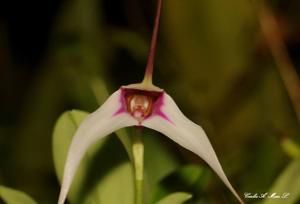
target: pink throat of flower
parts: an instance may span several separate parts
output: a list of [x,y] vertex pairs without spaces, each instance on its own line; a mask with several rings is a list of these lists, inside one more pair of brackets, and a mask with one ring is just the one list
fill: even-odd
[[121,104],[120,109],[113,115],[117,115],[123,113],[128,113],[134,118],[138,121],[139,125],[141,125],[143,121],[153,116],[159,116],[171,122],[169,118],[162,112],[162,106],[164,105],[163,100],[164,102],[164,92],[146,91],[142,90],[134,89],[121,88],[120,101]]

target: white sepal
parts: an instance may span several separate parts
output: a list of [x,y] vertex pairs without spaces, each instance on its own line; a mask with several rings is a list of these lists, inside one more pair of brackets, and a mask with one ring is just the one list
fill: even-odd
[[155,130],[162,133],[183,147],[191,151],[203,159],[216,173],[235,196],[242,204],[243,202],[228,180],[220,164],[212,146],[208,138],[202,128],[185,117],[171,97],[167,94],[163,92],[162,99],[163,103],[160,110],[163,115],[159,114],[151,116],[149,119],[145,120],[142,124],[144,126]]
[[80,125],[75,134],[70,145],[65,165],[64,172],[60,194],[58,204],[62,204],[64,203],[71,185],[74,176],[81,160],[90,145],[94,143],[98,140],[107,136],[113,132],[124,127],[132,126],[137,125],[137,121],[134,119],[126,112],[115,114],[123,105],[120,100],[122,92],[120,89],[110,96],[104,104],[98,109],[94,112],[89,115]]

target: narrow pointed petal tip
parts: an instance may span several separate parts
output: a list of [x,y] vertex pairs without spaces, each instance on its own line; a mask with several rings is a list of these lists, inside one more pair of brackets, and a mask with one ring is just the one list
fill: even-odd
[[115,131],[124,127],[132,126],[137,125],[137,121],[130,116],[126,111],[121,111],[124,105],[122,102],[122,91],[118,90],[110,96],[107,100],[101,107],[91,114],[82,122],[80,126],[77,130],[72,140],[68,153],[65,165],[64,172],[60,194],[58,204],[64,204],[75,174],[80,162],[88,148],[92,144],[98,140],[110,134]]
[[[155,114],[148,119],[143,122],[143,126],[150,128],[162,133],[178,144],[187,149],[191,151],[200,157],[211,167],[237,199],[240,203],[244,203],[227,178],[223,170],[211,144],[208,138],[202,128],[185,117],[171,97],[168,94],[164,93],[161,98],[162,102],[159,112],[163,114]],[[167,116],[168,120],[161,115]]]

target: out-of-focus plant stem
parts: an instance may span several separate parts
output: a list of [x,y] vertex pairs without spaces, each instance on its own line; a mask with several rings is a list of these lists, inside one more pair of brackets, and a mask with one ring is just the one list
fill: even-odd
[[134,166],[135,182],[135,204],[142,204],[143,202],[143,189],[144,161],[144,145],[142,139],[142,129],[138,128],[136,129],[136,133],[137,134],[133,135],[133,142],[132,149]]
[[299,78],[291,60],[288,54],[288,52],[284,42],[280,31],[279,26],[271,10],[267,4],[264,0],[253,0],[257,11],[259,21],[263,34],[268,45],[272,55],[274,59],[283,82],[287,91],[295,112],[299,123],[300,123],[300,85]]

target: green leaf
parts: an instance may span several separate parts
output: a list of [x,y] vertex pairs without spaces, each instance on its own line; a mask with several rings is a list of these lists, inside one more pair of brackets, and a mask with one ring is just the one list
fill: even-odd
[[188,193],[184,192],[177,192],[172,194],[171,194],[161,200],[156,203],[159,204],[181,204],[191,199],[192,197],[192,195]]
[[114,169],[111,170],[97,185],[94,190],[93,194],[97,196],[97,202],[95,202],[95,198],[93,201],[91,199],[87,199],[86,203],[97,203],[102,204],[100,203],[118,204],[122,203],[126,204],[130,204],[134,203],[134,184],[132,167],[130,163],[131,162],[124,162]]
[[146,130],[146,128],[143,135],[143,139],[146,147],[145,148],[145,166],[148,176],[151,176],[151,180],[157,182],[159,181],[177,168],[178,168],[179,164],[178,158],[172,153],[166,144],[164,144],[164,136],[154,132],[151,130]]
[[279,204],[283,203],[288,204],[293,204],[295,203],[299,200],[300,196],[300,178],[299,174],[300,170],[300,159],[297,159],[290,163],[287,168],[283,171],[279,177],[275,182],[273,186],[269,191],[270,194],[275,193],[278,195],[282,195],[286,193],[288,193],[288,197],[285,199],[274,199],[268,198],[262,203],[265,204]]
[[[206,187],[211,177],[211,171],[204,167],[197,165],[187,165],[180,168],[168,175],[163,179],[161,181],[158,186],[157,185],[151,199],[151,203],[155,203],[168,195],[177,192],[187,192],[191,193],[194,197],[198,195],[199,193],[201,194]],[[203,197],[202,194],[201,197]]]
[[7,204],[37,204],[37,202],[31,198],[31,197],[20,191],[18,191],[14,189],[3,186],[0,186],[0,198]]
[[[129,204],[133,203],[133,188],[134,190],[132,171],[127,155],[122,145],[117,138],[111,136],[98,142],[90,147],[82,160],[74,178],[68,198],[71,203],[79,204],[102,203],[120,204],[119,203]],[[74,110],[64,113],[58,120],[55,127],[53,137],[53,152],[55,169],[60,181],[62,178],[63,170],[69,146],[73,136],[80,123],[89,114],[82,111]],[[112,196],[120,193],[123,196]]]

